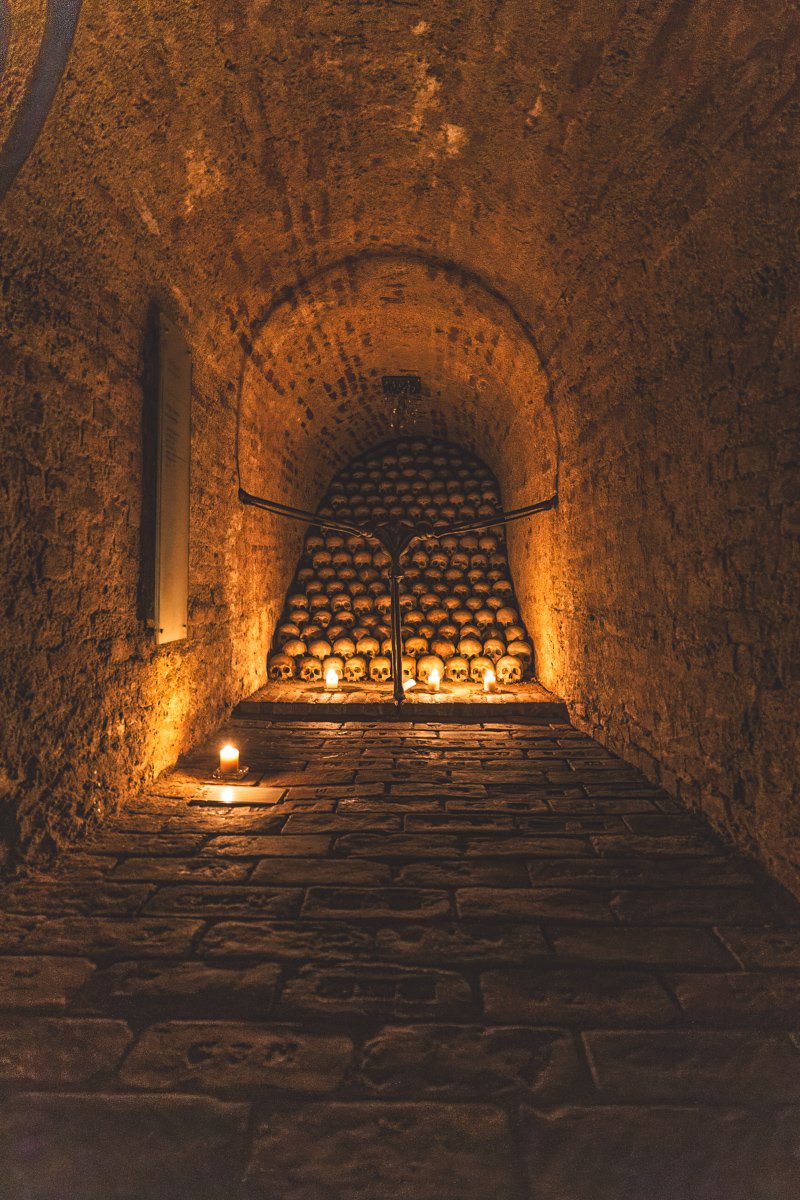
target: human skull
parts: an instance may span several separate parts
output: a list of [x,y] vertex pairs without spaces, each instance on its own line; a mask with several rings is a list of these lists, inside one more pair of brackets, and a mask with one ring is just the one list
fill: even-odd
[[345,628],[350,629],[355,625],[356,621],[355,614],[351,611],[347,610],[343,610],[336,614],[337,623],[343,625]]
[[508,654],[518,659],[520,663],[522,674],[526,673],[530,669],[533,659],[533,650],[531,644],[522,639],[516,639],[508,642]]
[[351,683],[361,682],[365,680],[367,672],[366,660],[362,656],[355,655],[346,661],[344,667],[344,675],[346,680]]
[[478,546],[478,538],[476,534],[471,532],[463,534],[460,538],[460,545],[463,550],[471,553],[477,550]]
[[515,684],[521,682],[522,672],[521,664],[518,659],[510,655],[503,655],[496,665],[496,672],[498,681],[503,684]]
[[313,656],[321,661],[330,655],[332,651],[331,643],[323,638],[312,640],[308,647],[309,655]]
[[353,602],[348,594],[341,592],[332,596],[331,604],[333,612],[336,613],[352,610]]
[[354,656],[356,652],[356,646],[353,640],[345,635],[336,639],[332,648],[334,654],[341,657],[346,660]]
[[324,548],[320,548],[315,550],[312,556],[312,565],[318,574],[321,567],[330,565],[332,561],[332,555],[330,551]]
[[419,601],[419,608],[424,612],[428,612],[432,609],[438,607],[439,603],[439,596],[432,592],[428,592],[420,596]]
[[469,675],[469,665],[466,659],[460,656],[452,656],[446,661],[445,672],[445,677],[450,681],[456,683],[467,683]]
[[483,648],[480,642],[476,637],[468,636],[461,639],[458,644],[458,655],[467,659],[471,659],[479,655],[481,655]]
[[526,641],[526,631],[521,625],[517,624],[506,627],[504,634],[508,643],[517,640]]
[[283,649],[283,653],[294,659],[301,658],[307,654],[307,643],[300,639],[293,639],[284,644]]
[[470,596],[465,600],[464,607],[468,609],[473,614],[481,608],[483,604],[482,600],[476,596]]
[[440,636],[430,642],[430,648],[432,653],[443,659],[446,662],[456,654],[456,648],[454,642],[448,639]]
[[388,656],[378,655],[372,659],[369,668],[370,679],[374,682],[379,683],[383,683],[388,682],[391,678],[391,661]]
[[329,601],[327,593],[324,590],[310,597],[309,605],[312,615],[316,613],[317,610],[328,609]]
[[376,595],[374,602],[375,610],[380,613],[388,615],[391,609],[391,595],[384,593]]
[[284,645],[289,641],[299,638],[300,630],[298,625],[292,622],[288,622],[278,627],[276,634],[276,640],[280,645]]
[[311,656],[307,656],[301,659],[300,664],[299,672],[301,680],[307,683],[317,683],[321,682],[323,676],[321,659]]
[[363,618],[367,613],[372,613],[374,606],[373,598],[367,595],[356,595],[352,601],[352,610],[359,618]]
[[411,593],[402,593],[399,598],[399,601],[401,613],[405,613],[415,608],[416,604],[416,597]]
[[405,646],[406,653],[415,658],[419,658],[427,654],[429,647],[428,640],[421,635],[415,634],[406,639]]
[[496,664],[504,655],[507,652],[504,644],[499,638],[490,637],[485,640],[483,644],[483,651],[485,656],[490,659],[492,663]]
[[461,550],[455,552],[451,555],[450,562],[450,566],[461,571],[466,571],[469,567],[469,558],[467,554]]
[[370,635],[368,635],[360,638],[357,642],[356,651],[358,656],[369,658],[378,655],[380,651],[380,644],[378,639]]
[[424,614],[419,609],[414,609],[404,615],[404,620],[407,625],[411,627],[419,626],[424,622],[425,618]]
[[416,660],[413,656],[402,655],[402,676],[404,681],[416,678],[417,667]]
[[449,534],[440,538],[439,541],[442,550],[449,555],[458,548],[458,538],[454,535]]
[[356,568],[361,570],[372,566],[373,559],[372,552],[366,548],[358,549],[353,552],[353,563]]
[[490,554],[496,550],[498,543],[497,537],[493,534],[486,532],[479,536],[478,542],[480,550],[486,554]]
[[457,625],[461,626],[472,621],[472,614],[470,610],[464,607],[452,611],[451,618]]
[[510,581],[506,578],[499,578],[493,582],[492,589],[494,593],[504,598],[512,597],[513,591],[513,587]]
[[317,609],[314,614],[314,620],[321,629],[326,630],[331,623],[333,618],[333,615],[330,609]]
[[447,620],[440,623],[438,632],[440,636],[450,641],[454,641],[458,639],[459,635],[459,628],[453,621]]
[[490,626],[494,624],[494,615],[491,609],[483,607],[475,611],[474,618],[475,623],[482,632],[486,631]]
[[268,671],[269,678],[272,680],[289,681],[294,677],[295,671],[295,665],[293,659],[285,653],[279,653],[271,656],[269,660]]
[[491,659],[484,655],[478,655],[471,660],[470,665],[470,677],[473,682],[477,684],[483,684],[484,678],[487,671],[494,671],[494,665]]
[[449,559],[448,555],[443,549],[437,548],[429,555],[430,566],[442,571],[446,570],[449,565]]
[[443,676],[445,667],[443,660],[436,655],[425,655],[417,661],[417,677],[424,683],[428,682],[430,675],[434,670],[438,671],[440,680]]
[[518,619],[518,613],[514,608],[507,606],[503,606],[496,611],[496,621],[504,629],[517,623]]

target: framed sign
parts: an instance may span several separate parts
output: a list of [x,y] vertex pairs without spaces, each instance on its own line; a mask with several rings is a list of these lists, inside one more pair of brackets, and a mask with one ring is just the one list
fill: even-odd
[[157,468],[155,561],[155,635],[158,645],[180,640],[187,636],[188,617],[190,472],[191,442],[191,357],[186,341],[177,326],[161,313],[159,319],[158,357]]

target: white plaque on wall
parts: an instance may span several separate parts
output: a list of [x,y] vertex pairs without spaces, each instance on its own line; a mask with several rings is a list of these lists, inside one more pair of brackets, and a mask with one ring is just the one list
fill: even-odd
[[175,324],[162,314],[159,318],[159,362],[155,596],[155,632],[158,645],[187,637],[188,613],[190,465],[191,435],[191,357],[185,339]]

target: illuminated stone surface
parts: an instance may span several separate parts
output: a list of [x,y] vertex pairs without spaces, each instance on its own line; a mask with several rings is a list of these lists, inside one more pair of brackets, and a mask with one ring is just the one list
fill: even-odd
[[800,919],[795,904],[669,799],[568,724],[457,725],[367,724],[268,725],[241,722],[234,727],[256,775],[283,781],[275,809],[199,809],[187,803],[203,785],[214,739],[52,869],[0,889],[0,1149],[13,1200],[159,1200],[171,1196],[203,1200],[536,1200],[793,1200],[800,1190],[797,1132],[800,1121]]

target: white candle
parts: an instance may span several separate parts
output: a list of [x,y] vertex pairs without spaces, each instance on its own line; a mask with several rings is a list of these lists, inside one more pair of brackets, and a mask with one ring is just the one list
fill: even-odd
[[339,683],[339,676],[335,668],[329,668],[325,674],[325,689],[329,691],[333,691],[337,690]]
[[495,693],[497,690],[497,685],[495,672],[493,670],[487,669],[484,674],[484,679],[483,684],[485,693]]
[[437,668],[433,668],[429,674],[428,681],[430,686],[433,691],[439,691],[440,683],[440,674]]
[[220,749],[220,756],[219,773],[222,775],[234,775],[238,774],[239,768],[239,750],[231,744],[227,744]]

